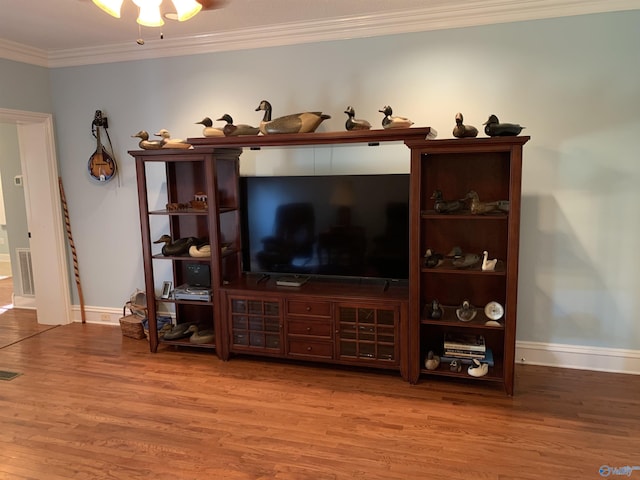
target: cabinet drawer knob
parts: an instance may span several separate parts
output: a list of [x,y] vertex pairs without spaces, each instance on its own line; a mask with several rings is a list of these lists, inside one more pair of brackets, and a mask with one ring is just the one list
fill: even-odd
[[311,327],[307,327],[306,329],[308,333],[309,331],[309,334],[312,330],[312,328]]
[[309,312],[311,311],[311,306],[307,305],[306,307],[306,311]]
[[310,346],[308,346],[307,349],[307,351],[310,351],[308,352],[312,351],[312,347]]

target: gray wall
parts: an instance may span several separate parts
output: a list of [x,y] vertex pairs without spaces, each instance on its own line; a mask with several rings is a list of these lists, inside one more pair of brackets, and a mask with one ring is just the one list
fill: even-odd
[[[636,142],[640,121],[637,109],[640,104],[640,11],[632,11],[363,39],[90,66],[53,69],[50,74],[60,164],[71,215],[87,306],[119,307],[133,289],[143,285],[134,165],[126,150],[137,148],[132,133],[168,128],[175,137],[201,136],[198,119],[229,112],[238,123],[259,123],[260,116],[254,109],[262,98],[272,101],[275,116],[297,111],[321,109],[333,116],[318,131],[344,130],[344,107],[354,105],[359,116],[378,124],[382,117],[376,110],[389,103],[396,113],[411,117],[417,126],[433,126],[443,138],[450,138],[456,111],[463,111],[467,123],[480,126],[492,112],[502,120],[522,123],[533,139],[525,146],[518,340],[640,350],[640,328],[635,318],[640,288],[637,211],[640,170]],[[119,179],[102,186],[90,182],[85,166],[95,146],[89,130],[94,111],[99,108],[109,117],[111,134],[120,169]],[[243,160],[243,172],[252,173],[259,161]],[[159,202],[164,185],[158,187]]]

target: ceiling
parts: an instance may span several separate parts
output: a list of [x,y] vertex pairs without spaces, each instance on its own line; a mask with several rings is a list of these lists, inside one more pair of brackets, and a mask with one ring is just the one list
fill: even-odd
[[[121,19],[115,19],[96,7],[91,0],[0,0],[0,57],[50,67],[67,66],[199,53],[401,33],[601,12],[640,9],[640,0],[268,0],[221,0],[222,8],[202,12],[187,22],[168,21],[160,28],[138,27],[136,22],[137,8],[130,0],[124,2]],[[163,8],[170,10],[170,0],[164,0]],[[144,40],[144,46],[137,43],[138,39]]]

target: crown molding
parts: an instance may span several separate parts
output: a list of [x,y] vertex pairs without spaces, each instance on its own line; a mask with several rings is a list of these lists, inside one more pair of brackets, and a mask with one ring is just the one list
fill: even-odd
[[0,57],[53,68],[118,62],[279,46],[370,37],[532,20],[589,14],[640,9],[640,0],[452,0],[441,5],[418,9],[361,16],[340,17],[318,21],[286,23],[261,27],[232,30],[186,37],[147,41],[143,47],[131,42],[98,47],[91,47],[44,52],[27,47],[0,41]]

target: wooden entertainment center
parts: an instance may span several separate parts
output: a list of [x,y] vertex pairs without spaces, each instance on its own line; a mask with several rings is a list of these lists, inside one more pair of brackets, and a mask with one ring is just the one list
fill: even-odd
[[[513,137],[433,140],[429,127],[404,129],[188,139],[195,148],[187,150],[138,150],[129,152],[136,160],[146,294],[148,299],[149,319],[156,319],[159,305],[166,303],[174,306],[177,324],[188,322],[215,330],[215,341],[196,345],[187,339],[171,340],[159,339],[155,321],[149,322],[150,350],[156,353],[159,343],[213,349],[222,360],[242,354],[394,370],[412,384],[429,375],[446,376],[501,383],[509,395],[513,394],[517,294],[522,148],[530,137]],[[387,142],[405,143],[411,159],[409,203],[409,282],[372,281],[315,277],[298,287],[278,286],[274,277],[243,272],[240,220],[242,207],[239,197],[239,160],[244,148],[322,146],[357,144],[375,146]],[[471,377],[465,370],[454,372],[445,361],[433,370],[425,368],[424,359],[430,350],[440,354],[445,332],[482,335],[493,351],[494,363],[485,377]],[[446,214],[435,212],[432,194],[439,189],[450,199],[460,199],[473,189],[483,201],[509,201],[509,210],[480,216],[467,210]],[[193,265],[209,266],[211,280],[210,297],[195,299],[160,298],[158,285],[170,280],[174,287],[184,284]],[[483,271],[478,264],[464,269],[454,268],[448,259],[433,268],[423,265],[426,249],[445,254],[454,247],[481,254],[486,249],[497,262],[494,271]],[[154,241],[167,232],[173,240],[188,237],[207,238],[211,247],[212,257],[164,256]],[[485,325],[484,305],[497,301],[505,310],[498,324]],[[477,315],[471,322],[459,322],[455,312],[464,299],[476,307]],[[425,310],[436,298],[442,307],[442,318],[431,319]],[[207,208],[189,203],[197,196],[207,198]],[[157,194],[162,182],[166,182],[166,196]]]

